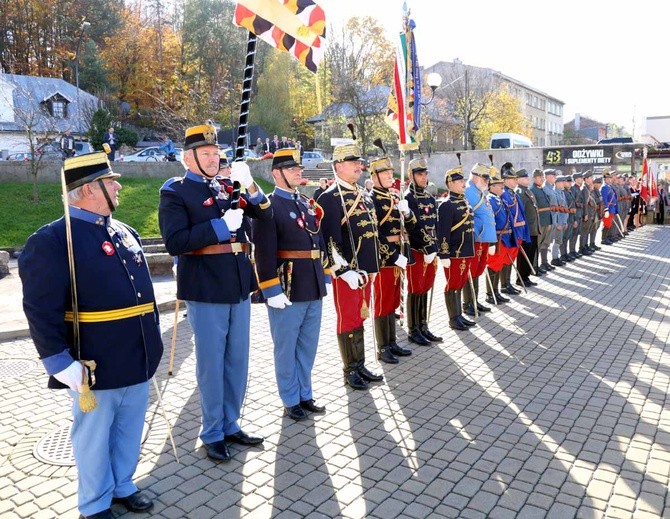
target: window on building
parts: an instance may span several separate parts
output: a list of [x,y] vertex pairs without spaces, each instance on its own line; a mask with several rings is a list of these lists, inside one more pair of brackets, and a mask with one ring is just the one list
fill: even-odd
[[66,112],[66,105],[64,101],[53,101],[51,109],[52,115],[56,118],[65,118]]

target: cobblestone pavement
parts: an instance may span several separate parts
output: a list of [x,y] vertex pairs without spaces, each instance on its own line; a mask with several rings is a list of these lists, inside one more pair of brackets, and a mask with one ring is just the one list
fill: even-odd
[[[440,275],[433,303],[432,330],[446,338],[440,346],[414,347],[414,354],[394,366],[368,364],[383,370],[387,380],[365,393],[344,389],[331,300],[327,302],[314,378],[316,400],[327,405],[328,414],[298,424],[283,416],[274,378],[272,348],[264,306],[253,306],[250,381],[241,425],[245,430],[267,436],[263,449],[233,447],[234,460],[217,465],[208,460],[198,438],[199,414],[192,335],[188,323],[179,315],[174,377],[167,376],[174,313],[164,313],[162,320],[166,352],[157,377],[181,461],[177,465],[167,438],[167,429],[153,393],[147,421],[150,427],[136,476],[137,484],[157,500],[151,516],[167,518],[252,517],[442,518],[670,518],[670,409],[666,406],[670,376],[670,227],[647,226],[619,243],[540,278],[538,286],[481,318],[474,330],[456,333],[448,329]],[[0,516],[4,518],[76,518],[76,468],[47,465],[33,457],[33,447],[45,434],[70,423],[69,401],[64,392],[47,391],[45,375],[29,338],[0,342],[0,366],[14,366],[0,380]],[[371,325],[366,326],[367,358],[373,359]],[[116,517],[133,517],[115,504]]]

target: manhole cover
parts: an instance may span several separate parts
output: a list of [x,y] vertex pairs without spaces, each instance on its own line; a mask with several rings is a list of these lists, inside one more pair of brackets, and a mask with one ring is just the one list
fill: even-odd
[[[34,447],[33,454],[39,461],[52,465],[61,466],[75,466],[75,461],[70,436],[71,424],[68,424],[52,431],[43,436]],[[145,421],[142,434],[142,443],[144,443],[148,435],[149,427]]]
[[35,361],[20,359],[0,359],[0,380],[19,378],[23,375],[34,369],[37,365]]

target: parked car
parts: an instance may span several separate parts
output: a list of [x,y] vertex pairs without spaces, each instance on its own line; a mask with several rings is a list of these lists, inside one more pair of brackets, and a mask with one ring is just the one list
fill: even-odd
[[124,156],[123,161],[126,162],[162,162],[167,160],[166,154],[157,147],[148,147],[132,154]]
[[27,161],[32,159],[32,154],[28,152],[23,152],[19,153],[15,153],[11,154],[6,157],[6,160],[21,161]]
[[35,150],[36,158],[40,160],[51,161],[64,160],[64,154],[60,147],[59,143],[53,142],[47,142],[42,144]]
[[326,161],[325,157],[323,156],[321,152],[317,151],[305,151],[302,158],[302,163],[305,168],[309,169],[313,169],[317,168],[317,165]]
[[[229,162],[233,160],[236,151],[231,148],[226,148],[222,150],[226,155],[228,159]],[[249,149],[244,149],[244,160],[246,160],[250,158],[257,158],[255,152]]]
[[86,154],[94,152],[93,146],[88,142],[84,141],[75,141],[75,156]]

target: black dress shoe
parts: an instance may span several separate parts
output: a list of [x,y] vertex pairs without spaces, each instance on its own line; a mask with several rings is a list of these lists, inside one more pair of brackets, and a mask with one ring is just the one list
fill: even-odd
[[358,369],[358,374],[359,372],[360,377],[369,382],[379,382],[383,381],[383,375],[371,373],[364,365],[360,365]]
[[483,312],[483,313],[490,312],[491,310],[491,308],[484,305],[478,302],[477,303],[477,309],[480,313]]
[[595,251],[602,250],[602,248],[596,245],[593,245],[594,252]]
[[314,398],[309,400],[301,401],[300,406],[305,410],[317,414],[325,414],[326,410],[325,406],[320,406],[315,403]]
[[449,327],[452,329],[456,330],[463,331],[468,329],[468,326],[467,326],[463,323],[458,318],[451,319],[449,322]]
[[562,266],[562,265],[561,261],[557,258],[551,260],[551,265],[555,267]]
[[153,501],[140,491],[139,490],[134,493],[126,497],[120,498],[113,498],[111,503],[121,504],[129,511],[137,513],[147,511],[153,507]]
[[410,331],[408,335],[408,340],[413,343],[424,346],[430,345],[430,341],[420,332],[418,328]]
[[499,302],[505,303],[510,302],[510,299],[504,296],[499,292],[495,292],[495,296]]
[[410,349],[402,347],[401,346],[397,344],[398,343],[394,341],[389,344],[389,348],[390,352],[396,356],[400,357],[409,356],[413,353]]
[[594,251],[590,249],[584,249],[584,252],[583,250],[582,255],[586,255],[588,256],[593,255]]
[[515,288],[510,284],[505,286],[500,290],[503,292],[510,295],[517,295],[521,292]]
[[435,335],[428,329],[427,324],[423,324],[419,329],[422,335],[426,338],[431,342],[443,342],[443,338]]
[[470,316],[476,316],[475,308],[473,304],[474,303],[467,303],[469,304],[463,306],[463,313]]
[[353,390],[366,390],[369,388],[368,384],[360,375],[357,370],[352,370],[345,374],[344,378],[345,384],[350,386]]
[[249,446],[258,445],[264,442],[264,438],[261,437],[251,436],[241,430],[233,434],[224,436],[225,441],[232,443],[236,443],[242,445]]
[[462,315],[459,315],[456,319],[460,321],[463,324],[468,327],[476,326],[476,322],[471,320],[467,318]]
[[298,404],[290,407],[284,406],[284,414],[296,421],[301,421],[305,420],[309,417],[301,406],[302,405]]
[[528,278],[527,279],[523,279],[522,281],[517,280],[515,284],[518,286],[526,287],[537,286],[537,283],[534,282]]
[[500,299],[502,297],[500,294],[496,294],[495,298],[495,300],[493,296],[487,295],[485,301],[486,299],[486,302],[492,305],[499,305],[505,303],[509,301],[510,300],[506,298]]
[[90,515],[85,516],[83,515],[79,515],[79,519],[114,519],[114,516],[112,514],[111,509],[107,509],[100,512]]
[[206,451],[209,458],[217,461],[229,461],[232,456],[224,439],[219,441],[205,444]]
[[385,363],[392,364],[398,364],[399,362],[398,358],[392,354],[388,347],[384,346],[379,351],[377,355],[378,360]]

